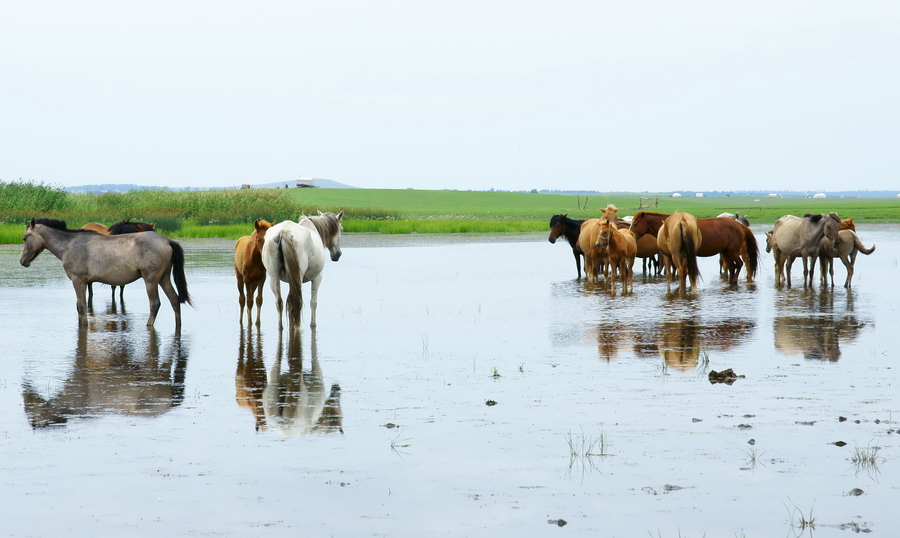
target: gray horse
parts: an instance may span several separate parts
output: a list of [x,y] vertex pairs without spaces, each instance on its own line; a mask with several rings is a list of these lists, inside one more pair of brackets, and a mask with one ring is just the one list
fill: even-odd
[[[153,326],[161,303],[159,297],[158,286],[162,287],[174,310],[176,327],[181,327],[181,303],[191,304],[184,272],[184,251],[178,243],[154,232],[108,236],[85,230],[68,229],[64,221],[42,218],[31,220],[24,235],[20,263],[26,267],[46,248],[63,262],[63,268],[73,284],[76,294],[79,326],[87,326],[86,290],[88,283],[98,282],[114,286],[123,286],[143,277],[150,304],[150,314],[147,324],[148,329]],[[170,272],[175,285],[170,279]]]

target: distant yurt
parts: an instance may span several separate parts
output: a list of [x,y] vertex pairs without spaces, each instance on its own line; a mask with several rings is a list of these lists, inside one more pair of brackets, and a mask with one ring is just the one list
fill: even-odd
[[681,194],[676,192],[671,195],[671,197],[676,198],[678,198],[682,196]]
[[813,198],[817,198],[821,199],[822,198],[826,198],[826,194],[824,193],[818,193],[814,195]]

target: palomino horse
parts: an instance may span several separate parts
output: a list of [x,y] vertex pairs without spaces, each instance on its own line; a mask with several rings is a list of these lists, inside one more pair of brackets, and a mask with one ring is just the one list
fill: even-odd
[[284,305],[281,295],[280,286],[281,281],[289,283],[289,292],[287,298],[287,308],[291,329],[299,328],[302,305],[302,283],[311,282],[311,293],[310,304],[311,316],[310,327],[316,327],[317,295],[325,263],[323,248],[328,247],[332,261],[338,261],[341,256],[340,239],[342,228],[341,221],[343,210],[336,215],[332,213],[324,213],[320,211],[318,216],[300,218],[299,222],[284,221],[271,227],[266,233],[262,251],[262,260],[267,272],[271,275],[270,286],[275,296],[279,320],[279,331],[284,327],[282,322]]
[[598,282],[601,269],[606,261],[606,257],[596,246],[597,241],[600,231],[600,223],[602,219],[586,219],[582,224],[578,242],[579,249],[583,252],[584,258],[584,269],[587,282],[594,283]]
[[[791,288],[791,269],[793,261],[796,257],[802,257],[804,268],[804,286],[811,286],[814,277],[815,261],[819,254],[823,237],[832,244],[833,248],[837,249],[839,245],[839,239],[838,234],[841,220],[837,214],[833,212],[828,215],[806,213],[802,219],[792,215],[786,215],[780,218],[776,222],[769,241],[775,260],[776,285],[780,285],[784,280],[786,275],[787,286]],[[786,271],[784,267],[785,260],[787,264]]]
[[95,282],[122,286],[143,277],[150,304],[150,314],[147,324],[148,328],[153,326],[160,306],[158,286],[162,287],[174,310],[176,327],[181,325],[181,303],[191,304],[184,272],[184,252],[179,244],[154,232],[107,236],[80,229],[70,230],[63,221],[41,218],[30,221],[23,238],[23,247],[20,258],[20,264],[26,267],[46,248],[63,262],[63,267],[76,292],[79,326],[87,326],[86,288],[88,283]]
[[[129,233],[135,233],[147,231],[155,231],[155,223],[135,222],[122,220],[109,228],[104,225],[96,222],[91,222],[82,226],[81,229],[93,231],[105,235],[117,235]],[[92,284],[88,283],[88,296],[87,300],[90,302],[93,296]],[[120,293],[119,296],[120,301],[124,301],[124,286],[119,286]],[[115,301],[115,292],[116,286],[111,286],[112,292],[112,300]]]
[[822,285],[827,285],[826,269],[831,278],[831,286],[834,286],[834,269],[833,258],[839,257],[847,270],[847,276],[843,287],[850,288],[854,270],[856,257],[858,252],[868,255],[875,251],[875,245],[867,249],[853,230],[839,230],[839,246],[836,248],[823,237],[819,253],[820,271],[820,278]]
[[260,315],[263,299],[262,288],[266,278],[266,269],[262,261],[262,249],[267,230],[273,226],[266,220],[255,220],[254,225],[254,231],[251,235],[242,237],[237,240],[235,246],[235,257],[234,266],[239,292],[239,299],[240,309],[239,320],[242,324],[245,303],[247,307],[247,320],[248,326],[252,321],[252,309],[255,293],[257,294],[256,299],[257,310],[256,325],[260,326]]
[[683,294],[686,290],[686,280],[690,279],[692,292],[697,290],[697,279],[700,275],[697,263],[697,250],[702,242],[702,237],[698,228],[697,219],[692,215],[686,213],[676,212],[666,218],[657,233],[657,241],[659,249],[665,258],[667,279],[667,288],[670,288],[672,272],[669,265],[674,265],[679,281],[679,292]]
[[609,278],[611,293],[615,293],[616,274],[620,274],[622,281],[622,293],[633,291],[633,266],[637,249],[633,233],[629,229],[619,230],[616,221],[610,221],[602,218],[599,223],[599,231],[595,246],[608,259],[607,274]]
[[570,219],[566,215],[558,214],[551,217],[550,224],[550,233],[548,240],[553,245],[559,237],[564,235],[572,249],[575,259],[578,278],[581,279],[581,260],[583,253],[578,244],[579,237],[583,220]]

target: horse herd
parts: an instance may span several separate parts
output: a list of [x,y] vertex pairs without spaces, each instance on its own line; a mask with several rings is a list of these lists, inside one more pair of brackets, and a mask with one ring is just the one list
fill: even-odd
[[[62,261],[64,270],[75,288],[79,327],[87,327],[87,303],[92,297],[91,283],[96,282],[112,285],[115,300],[115,288],[143,278],[150,303],[150,315],[146,327],[153,326],[161,304],[158,288],[162,288],[174,311],[176,328],[181,326],[181,303],[191,304],[184,269],[184,252],[180,244],[155,232],[153,224],[122,222],[108,228],[95,222],[78,229],[69,229],[63,220],[37,217],[26,226],[19,263],[26,268],[45,248]],[[235,246],[235,270],[238,282],[241,322],[245,304],[245,289],[247,296],[247,319],[250,324],[254,292],[259,292],[256,298],[257,310],[256,325],[260,324],[259,309],[262,303],[261,287],[271,273],[270,285],[275,297],[281,331],[284,305],[281,295],[280,282],[288,282],[287,309],[291,329],[299,328],[302,303],[301,284],[312,281],[310,305],[312,327],[316,326],[317,294],[325,262],[323,249],[327,247],[334,262],[341,257],[340,243],[342,211],[337,214],[319,212],[318,216],[302,216],[298,222],[284,221],[275,225],[259,220],[255,222],[253,234],[238,240]]]
[[[617,274],[624,292],[633,291],[633,266],[636,258],[644,258],[644,272],[649,269],[657,274],[665,269],[668,290],[674,275],[679,279],[678,292],[685,293],[689,280],[692,291],[696,290],[699,273],[697,258],[719,255],[721,273],[726,273],[730,285],[737,285],[740,271],[745,265],[748,283],[754,279],[758,269],[759,248],[746,216],[724,213],[714,218],[699,219],[687,213],[679,212],[668,214],[641,211],[630,217],[619,218],[616,206],[608,205],[600,218],[576,220],[560,213],[551,217],[549,241],[554,244],[558,238],[564,236],[573,250],[578,278],[581,278],[581,260],[584,259],[584,272],[587,282],[598,283],[601,271],[615,294]],[[766,252],[772,252],[775,260],[775,285],[791,284],[790,272],[794,260],[801,256],[804,267],[804,286],[812,286],[815,261],[819,259],[821,283],[826,286],[826,269],[830,274],[833,287],[833,258],[840,258],[848,271],[844,286],[850,288],[857,253],[871,254],[876,246],[867,249],[856,234],[853,217],[842,220],[834,212],[827,214],[805,214],[802,218],[787,214],[776,221],[773,230],[766,232]]]

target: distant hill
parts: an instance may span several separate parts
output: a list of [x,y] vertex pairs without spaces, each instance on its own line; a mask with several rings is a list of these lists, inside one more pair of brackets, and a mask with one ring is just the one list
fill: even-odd
[[[240,188],[240,185],[225,187],[200,188],[194,187],[187,187],[179,188],[160,186],[144,186],[132,184],[95,184],[69,187],[64,190],[71,192],[90,192],[95,193],[118,192],[126,192],[134,190],[169,190],[173,191],[190,190],[194,191],[203,190],[224,190]],[[319,188],[348,188],[350,189],[357,188],[352,186],[326,179],[315,178],[315,185]],[[286,182],[277,182],[262,184],[251,184],[251,188],[281,188],[288,184],[291,188],[295,188],[296,182],[293,180]]]

